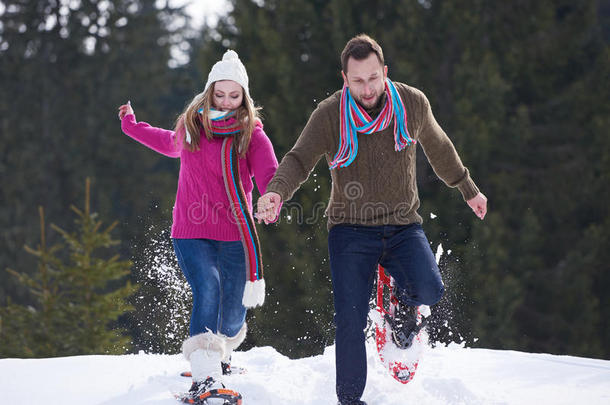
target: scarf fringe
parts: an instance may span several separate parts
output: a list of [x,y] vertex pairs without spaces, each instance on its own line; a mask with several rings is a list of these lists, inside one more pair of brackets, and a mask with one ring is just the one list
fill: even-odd
[[264,302],[265,298],[265,279],[260,279],[255,281],[247,281],[246,283],[242,301],[243,305],[248,308],[253,308],[257,306],[262,306]]

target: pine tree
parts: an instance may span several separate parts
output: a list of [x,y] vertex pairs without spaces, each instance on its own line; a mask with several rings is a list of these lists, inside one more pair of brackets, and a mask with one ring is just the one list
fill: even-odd
[[76,230],[69,232],[55,225],[50,226],[62,236],[63,243],[48,247],[43,209],[40,208],[41,241],[36,250],[26,246],[26,251],[38,258],[38,268],[34,274],[9,270],[29,291],[32,301],[27,306],[11,303],[0,309],[0,356],[41,357],[82,354],[123,353],[130,347],[130,338],[116,325],[119,318],[133,309],[126,301],[138,289],[124,278],[130,273],[131,261],[120,261],[118,255],[108,256],[107,250],[120,242],[110,236],[117,223],[102,229],[102,223],[96,212],[91,212],[90,193],[90,180],[87,178],[84,209],[70,206],[76,215]]
[[62,313],[59,301],[61,297],[60,292],[59,270],[60,262],[55,255],[61,249],[60,245],[47,246],[45,220],[43,207],[39,207],[40,229],[40,243],[35,250],[26,245],[24,250],[38,258],[37,271],[32,275],[10,269],[6,270],[26,287],[34,301],[33,305],[16,305],[9,300],[7,307],[0,308],[0,338],[2,342],[0,346],[0,356],[11,356],[34,357],[39,355],[50,356],[57,356],[65,349],[62,330],[67,330],[67,317]]

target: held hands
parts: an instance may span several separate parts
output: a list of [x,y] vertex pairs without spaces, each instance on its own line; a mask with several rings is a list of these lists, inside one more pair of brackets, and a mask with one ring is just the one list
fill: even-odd
[[277,219],[281,205],[281,198],[279,194],[272,192],[267,192],[258,199],[257,206],[257,212],[255,216],[257,219],[259,224],[264,221],[265,225],[273,222]]
[[487,197],[483,193],[479,192],[475,197],[467,201],[467,203],[471,208],[477,217],[483,220],[487,212]]
[[128,101],[127,104],[121,105],[119,108],[119,112],[118,114],[119,120],[122,120],[125,115],[130,114],[134,114],[134,111],[131,106],[130,101]]

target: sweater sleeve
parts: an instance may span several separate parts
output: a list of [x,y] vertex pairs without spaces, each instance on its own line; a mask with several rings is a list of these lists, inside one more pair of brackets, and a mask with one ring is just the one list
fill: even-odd
[[278,167],[278,162],[274,152],[273,146],[270,140],[265,133],[261,126],[257,126],[253,132],[249,150],[247,156],[249,166],[254,176],[257,187],[261,194],[265,193],[268,185],[275,173]]
[[284,202],[291,199],[294,194],[301,184],[306,181],[315,166],[322,156],[330,151],[330,146],[328,130],[331,126],[328,114],[320,105],[311,115],[306,125],[292,149],[284,156],[275,175],[267,187],[267,191],[275,192],[279,194]]
[[459,156],[452,142],[434,118],[430,104],[426,96],[421,93],[421,102],[420,106],[421,110],[421,125],[418,138],[429,162],[437,176],[446,184],[451,187],[457,187],[463,196],[464,200],[468,200],[476,196],[479,192],[478,188],[470,176],[468,169],[463,165]]
[[144,122],[136,122],[136,117],[132,114],[127,114],[122,118],[121,126],[124,133],[144,145],[157,152],[166,156],[175,158],[179,157],[182,149],[182,142],[176,138],[175,132],[170,130],[154,127]]

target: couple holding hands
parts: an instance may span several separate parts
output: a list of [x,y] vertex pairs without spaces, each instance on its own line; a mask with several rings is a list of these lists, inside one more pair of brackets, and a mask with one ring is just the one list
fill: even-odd
[[[364,34],[349,39],[341,55],[343,88],[319,103],[293,147],[284,157],[279,165],[250,94],[246,69],[235,52],[230,50],[212,67],[203,91],[194,98],[178,118],[174,131],[158,128],[137,121],[130,103],[119,107],[122,130],[125,134],[163,155],[181,159],[171,235],[177,260],[192,290],[193,308],[190,324],[190,337],[182,344],[183,352],[191,365],[193,384],[185,401],[197,402],[206,392],[223,387],[222,376],[230,372],[230,355],[246,337],[246,309],[263,304],[265,293],[262,258],[254,220],[267,224],[277,221],[283,201],[288,201],[307,178],[320,158],[325,157],[331,171],[332,191],[326,212],[329,232],[328,245],[333,289],[336,332],[336,392],[340,405],[365,404],[361,399],[365,387],[367,371],[364,330],[377,266],[381,264],[396,281],[402,328],[412,327],[417,305],[435,305],[443,295],[444,288],[435,258],[421,226],[422,220],[417,211],[420,204],[416,181],[416,143],[420,143],[435,172],[448,186],[457,188],[476,215],[483,220],[487,210],[487,199],[478,189],[449,139],[434,118],[427,98],[421,91],[388,78],[382,49],[376,41]],[[253,177],[261,194],[254,215],[252,197]]]

